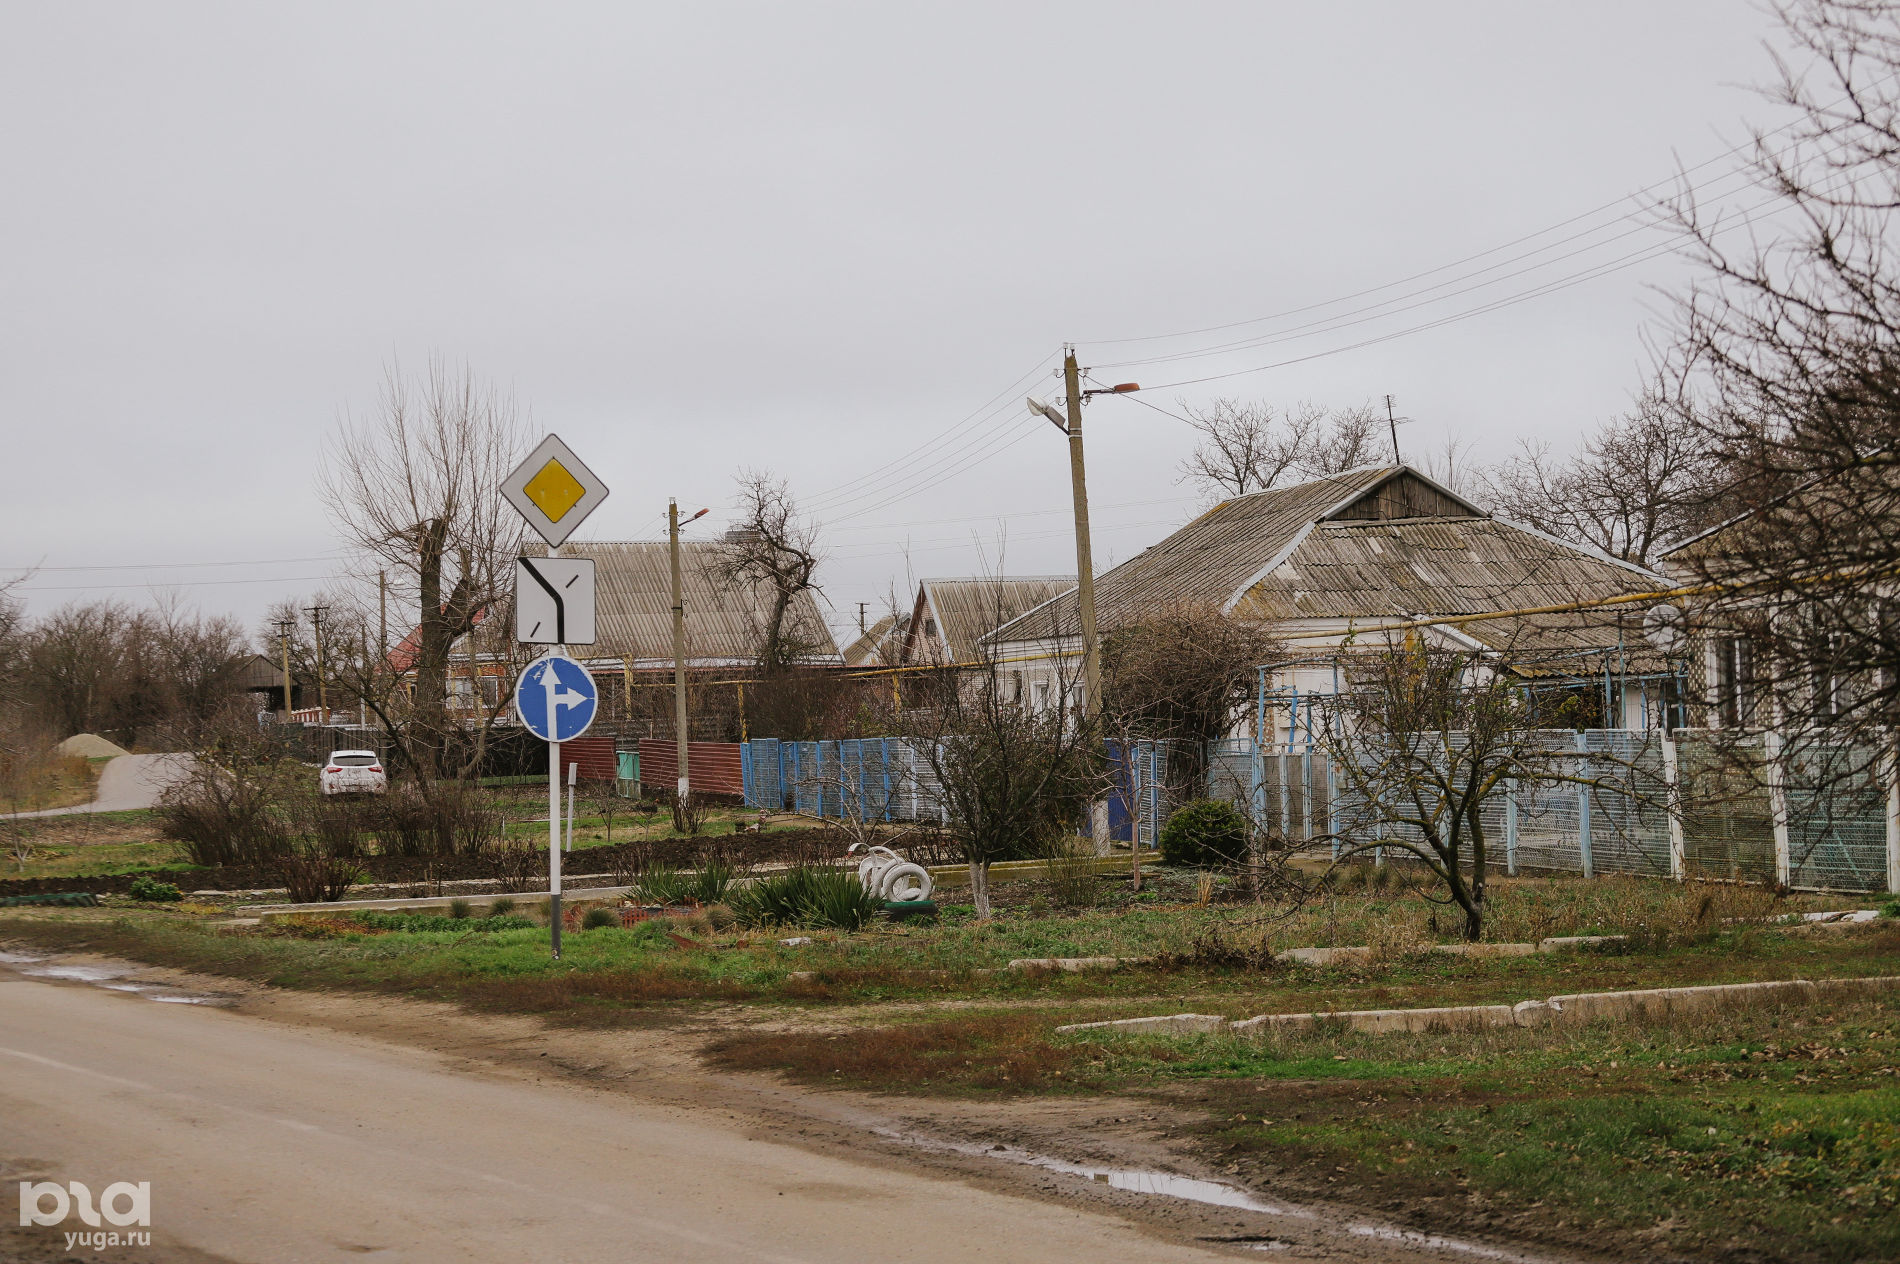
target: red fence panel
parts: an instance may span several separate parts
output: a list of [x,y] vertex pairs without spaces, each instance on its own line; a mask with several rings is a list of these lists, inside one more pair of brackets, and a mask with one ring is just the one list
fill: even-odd
[[563,782],[568,764],[579,764],[579,776],[581,780],[614,780],[618,775],[615,738],[608,736],[584,736],[561,744],[561,757]]
[[[740,743],[690,742],[688,746],[689,775],[695,794],[713,794],[743,797],[744,789]],[[640,773],[643,786],[664,790],[673,788],[677,780],[677,749],[673,741],[643,738],[640,742]]]

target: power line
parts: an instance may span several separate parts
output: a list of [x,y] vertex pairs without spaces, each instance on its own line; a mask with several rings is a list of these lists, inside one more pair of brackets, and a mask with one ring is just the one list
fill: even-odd
[[256,584],[284,584],[327,581],[337,578],[332,575],[275,577],[217,580],[182,580],[178,581],[61,585],[23,585],[14,590],[24,592],[65,591],[97,591],[142,588],[193,587]]
[[[1368,296],[1480,260],[1613,210],[1634,198],[1650,195],[1681,182],[1684,177],[1730,159],[1801,124],[1802,120],[1796,119],[1721,152],[1666,179],[1655,182],[1553,224],[1461,258],[1398,279],[1330,299],[1264,316],[1168,333],[1108,339],[1083,340],[1086,345],[1109,346],[1221,332],[1280,319]],[[1551,244],[1555,246],[1602,230],[1603,225]],[[1610,224],[1635,217],[1636,212],[1626,212]],[[1731,170],[1716,180],[1747,172]]]
[[43,565],[0,567],[0,570],[18,570],[31,573],[48,572],[75,572],[174,569],[218,568],[253,565],[279,565],[342,560],[342,553],[304,557],[239,561],[150,563],[146,564],[114,564],[47,566]]

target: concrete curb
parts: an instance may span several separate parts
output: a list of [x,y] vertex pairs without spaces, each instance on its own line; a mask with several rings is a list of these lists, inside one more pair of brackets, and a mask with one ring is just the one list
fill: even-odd
[[1186,1013],[1165,1016],[1117,1020],[1062,1026],[1055,1029],[1059,1033],[1065,1033],[1089,1030],[1107,1030],[1119,1034],[1196,1034],[1217,1031],[1229,1024],[1223,1016]]
[[1251,1039],[1282,1032],[1311,1030],[1322,1022],[1341,1022],[1347,1029],[1368,1034],[1463,1032],[1505,1027],[1580,1026],[1595,1021],[1622,1021],[1705,1014],[1739,1002],[1776,999],[1802,1001],[1857,998],[1900,991],[1900,975],[1820,980],[1786,980],[1553,996],[1519,1003],[1396,1010],[1390,1009],[1266,1015],[1230,1022],[1218,1016],[1187,1014],[1066,1025],[1055,1029],[1059,1034],[1095,1030],[1117,1033],[1187,1034],[1222,1030]]
[[1006,966],[1011,970],[1042,970],[1068,972],[1078,972],[1117,969],[1124,965],[1146,964],[1150,959],[1144,958],[1090,957],[1086,958],[1059,958],[1011,959]]

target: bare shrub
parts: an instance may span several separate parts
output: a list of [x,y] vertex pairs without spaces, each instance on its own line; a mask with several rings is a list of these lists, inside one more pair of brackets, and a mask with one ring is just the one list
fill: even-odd
[[523,892],[541,889],[547,872],[547,862],[540,849],[527,844],[508,842],[489,847],[483,854],[490,876],[494,878],[502,892]]
[[273,865],[289,848],[288,824],[267,782],[246,770],[221,768],[201,763],[193,775],[167,793],[159,811],[162,835],[183,843],[187,858],[196,866]]
[[277,859],[275,867],[293,903],[329,902],[339,900],[361,878],[361,870],[352,858],[330,854],[319,845],[306,844],[288,848]]
[[1101,880],[1096,869],[1096,861],[1091,848],[1078,846],[1066,839],[1059,839],[1049,848],[1046,861],[1050,889],[1057,903],[1064,908],[1079,909],[1094,908],[1099,904],[1101,896]]

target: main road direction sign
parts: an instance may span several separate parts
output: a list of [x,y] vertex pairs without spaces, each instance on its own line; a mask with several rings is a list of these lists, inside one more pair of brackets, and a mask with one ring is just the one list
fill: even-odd
[[555,435],[550,434],[502,483],[502,493],[535,530],[551,547],[559,547],[609,494],[607,486]]
[[593,722],[598,706],[598,691],[593,679],[580,663],[564,655],[550,653],[529,665],[518,680],[515,694],[517,710],[524,726],[536,737],[552,743],[566,742],[581,736]]
[[595,641],[595,563],[592,559],[535,557],[518,557],[515,573],[516,636],[519,643],[592,645]]

